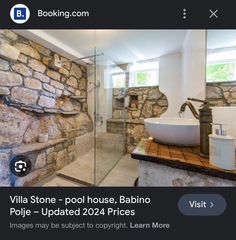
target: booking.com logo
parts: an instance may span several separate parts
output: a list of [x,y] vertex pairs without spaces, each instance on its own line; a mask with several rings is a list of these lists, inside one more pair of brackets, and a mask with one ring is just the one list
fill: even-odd
[[21,24],[26,22],[26,20],[27,22],[30,16],[30,12],[29,9],[26,5],[22,4],[17,4],[13,6],[10,11],[10,16],[12,20],[16,23]]

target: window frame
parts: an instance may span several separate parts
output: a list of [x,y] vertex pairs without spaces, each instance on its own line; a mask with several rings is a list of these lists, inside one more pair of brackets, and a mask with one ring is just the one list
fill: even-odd
[[[205,68],[206,83],[229,83],[236,82],[236,55],[235,53],[235,57],[231,57],[227,58],[225,57],[221,59],[212,60],[208,61],[209,55],[212,54],[223,53],[228,51],[228,52],[232,51],[236,51],[236,49],[234,48],[232,49],[227,48],[223,49],[216,49],[208,50],[206,61],[206,70]],[[226,64],[229,63],[234,63],[235,65],[235,71],[234,78],[231,80],[222,80],[224,79],[218,80],[208,80],[207,75],[207,69],[208,65],[221,64]]]
[[[143,69],[141,68],[134,70],[133,71],[131,66],[131,71],[129,73],[129,87],[146,87],[150,87],[159,86],[159,69],[159,61],[157,60],[156,61],[147,61],[138,63],[141,65],[142,64],[152,63],[155,62],[157,64],[157,68],[146,68],[144,67]],[[155,72],[156,77],[155,82],[154,84],[148,85],[138,85],[137,82],[137,73],[141,73],[139,72]],[[131,81],[131,75],[133,79]]]
[[221,64],[234,63],[235,65],[235,73],[236,71],[236,60],[235,58],[235,62],[231,61],[223,61],[225,60],[210,63],[210,62],[207,63],[206,68],[206,83],[225,83],[236,82],[236,77],[232,78],[232,80],[222,80],[224,79],[216,80],[208,80],[207,75],[207,69],[208,65],[214,65]]
[[[124,72],[116,72],[111,74],[112,83],[112,87],[115,88],[126,88],[126,73]],[[113,76],[118,76],[119,75],[124,75],[124,86],[122,87],[118,87],[114,86],[114,81]]]

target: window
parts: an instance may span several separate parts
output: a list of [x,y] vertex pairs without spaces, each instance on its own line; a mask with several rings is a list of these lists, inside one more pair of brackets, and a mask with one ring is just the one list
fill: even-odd
[[113,88],[125,88],[126,86],[126,80],[125,73],[123,72],[121,73],[114,73],[112,74],[112,78]]
[[228,51],[224,50],[226,51],[221,51],[210,53],[209,53],[207,57],[206,78],[207,82],[215,82],[232,81],[236,81],[236,50],[232,50]]
[[158,61],[147,61],[143,62],[140,62],[132,64],[132,65],[130,68],[129,87],[136,87],[153,86],[157,86],[159,83],[159,65]]

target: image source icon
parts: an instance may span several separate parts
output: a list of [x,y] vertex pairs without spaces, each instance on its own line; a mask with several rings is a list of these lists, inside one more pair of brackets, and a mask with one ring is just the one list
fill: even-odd
[[16,5],[11,8],[10,15],[11,19],[16,23],[20,24],[24,23],[28,20],[30,16],[30,12],[27,6],[23,4],[18,4]]
[[26,176],[30,171],[31,169],[31,163],[29,159],[25,156],[16,156],[11,160],[10,167],[11,171],[15,176],[22,177]]

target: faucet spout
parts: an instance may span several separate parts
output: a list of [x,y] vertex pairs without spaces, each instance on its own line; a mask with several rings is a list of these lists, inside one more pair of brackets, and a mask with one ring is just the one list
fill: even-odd
[[185,112],[187,106],[188,106],[193,115],[196,119],[199,119],[199,115],[193,105],[190,101],[186,101],[186,102],[182,104],[180,109],[179,114],[183,113],[184,112]]

